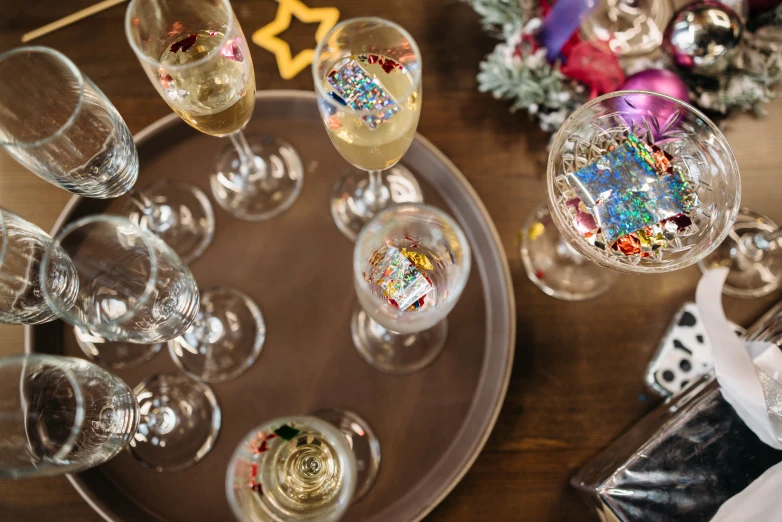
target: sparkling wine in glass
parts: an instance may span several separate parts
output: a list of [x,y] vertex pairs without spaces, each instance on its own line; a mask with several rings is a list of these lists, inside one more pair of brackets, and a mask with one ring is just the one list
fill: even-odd
[[358,18],[345,21],[334,27],[318,45],[312,69],[322,117],[326,131],[335,147],[345,160],[358,169],[342,177],[333,188],[331,210],[338,228],[350,239],[354,239],[362,227],[375,213],[392,204],[422,201],[421,190],[413,175],[398,163],[407,151],[415,135],[422,105],[421,58],[417,45],[407,31],[391,22],[377,18]]
[[375,216],[359,234],[354,251],[354,282],[360,305],[354,313],[351,326],[354,343],[360,354],[373,367],[388,373],[404,374],[418,371],[433,362],[444,346],[447,335],[447,316],[459,300],[470,272],[470,246],[462,229],[451,217],[436,208],[421,204],[405,204],[388,208]]
[[300,158],[294,148],[286,141],[273,136],[245,136],[243,130],[252,117],[255,104],[255,74],[247,42],[228,0],[132,0],[127,10],[125,23],[128,40],[150,80],[165,101],[186,123],[206,134],[219,137],[229,137],[232,143],[217,155],[211,178],[212,193],[219,205],[235,217],[250,221],[259,221],[271,218],[287,210],[299,195],[302,186],[303,170]]
[[[291,416],[270,421],[260,426],[247,435],[237,447],[229,463],[226,479],[226,490],[229,503],[237,520],[241,522],[290,521],[313,521],[326,522],[340,520],[349,505],[369,488],[361,486],[362,478],[358,473],[354,442],[342,428],[318,416]],[[360,431],[365,424],[358,416],[343,411],[340,417],[347,413]]]

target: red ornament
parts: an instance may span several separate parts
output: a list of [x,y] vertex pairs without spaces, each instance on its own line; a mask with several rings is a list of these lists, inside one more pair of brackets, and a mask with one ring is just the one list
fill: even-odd
[[590,98],[594,98],[600,95],[615,91],[624,83],[625,77],[618,60],[606,42],[594,40],[592,41],[583,41],[574,46],[570,53],[568,60],[561,68],[563,74],[588,86],[590,90]]
[[174,53],[178,52],[180,49],[184,52],[188,51],[195,43],[198,35],[195,33],[191,33],[186,37],[172,44],[169,50]]

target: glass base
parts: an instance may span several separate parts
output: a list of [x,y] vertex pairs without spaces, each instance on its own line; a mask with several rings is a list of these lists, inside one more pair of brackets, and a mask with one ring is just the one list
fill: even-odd
[[756,234],[767,234],[778,230],[777,225],[767,217],[749,210],[741,209],[729,235],[712,253],[698,264],[701,271],[716,267],[729,267],[729,273],[723,289],[724,294],[731,297],[748,299],[760,297],[771,294],[782,286],[782,252],[764,252],[755,250],[756,256],[752,257],[739,248],[739,243],[752,241]]
[[652,52],[662,44],[664,30],[673,13],[672,3],[668,0],[599,0],[596,7],[583,18],[581,31],[586,40],[601,40],[607,42],[613,53],[618,56],[637,56]]
[[221,412],[213,392],[207,385],[180,374],[159,374],[140,383],[134,390],[139,405],[140,419],[138,429],[130,445],[131,454],[143,464],[159,472],[184,470],[199,462],[213,447],[221,426]]
[[337,427],[346,438],[355,456],[357,471],[356,489],[352,499],[353,504],[364,496],[373,486],[377,477],[381,459],[380,445],[374,433],[365,420],[353,412],[334,409],[325,409],[315,412],[313,415]]
[[542,204],[528,217],[522,230],[520,246],[521,258],[528,278],[547,295],[566,301],[581,301],[596,298],[609,290],[619,274],[591,262],[568,245],[553,222],[546,204]]
[[388,330],[374,320],[359,306],[354,312],[351,323],[352,338],[359,353],[371,366],[383,372],[393,374],[408,374],[421,370],[433,362],[443,349],[447,336],[447,318],[426,330],[410,334],[404,334]]
[[215,173],[210,178],[213,196],[219,205],[237,219],[248,221],[261,221],[273,218],[290,208],[301,193],[304,174],[302,163],[299,154],[287,141],[272,136],[248,135],[246,137],[251,149],[255,154],[256,172],[247,177],[239,174],[240,159],[233,145],[229,143],[218,155],[215,162]]
[[89,360],[103,367],[115,370],[136,367],[148,361],[162,349],[162,343],[150,345],[120,342],[107,341],[98,336],[90,334],[76,325],[73,330],[78,344],[82,351]]
[[125,208],[124,214],[142,229],[151,231],[170,245],[185,263],[189,264],[200,256],[212,241],[215,228],[215,220],[212,207],[205,193],[192,184],[166,180],[162,180],[151,184],[144,188],[135,192]]
[[410,171],[401,165],[397,165],[381,173],[382,187],[381,199],[370,197],[366,190],[369,183],[369,175],[366,171],[355,169],[342,177],[336,182],[332,191],[331,208],[332,217],[339,230],[353,242],[362,228],[377,212],[393,204],[413,202],[418,203],[423,202],[423,196],[420,186]]
[[224,382],[236,378],[252,366],[260,354],[265,340],[266,330],[264,319],[258,305],[248,296],[236,290],[228,288],[217,288],[204,291],[200,296],[201,304],[197,319],[183,335],[168,342],[170,355],[179,368],[189,376],[210,383]]

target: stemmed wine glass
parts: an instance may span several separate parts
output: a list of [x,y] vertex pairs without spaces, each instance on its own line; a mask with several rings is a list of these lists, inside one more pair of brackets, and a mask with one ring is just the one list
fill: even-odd
[[356,168],[338,180],[332,192],[331,213],[341,233],[352,240],[375,213],[393,204],[424,201],[421,190],[414,176],[398,163],[408,149],[415,135],[422,105],[421,57],[417,44],[405,29],[389,21],[377,18],[357,18],[344,21],[334,27],[317,45],[312,68],[319,107],[327,133],[339,153]]
[[228,0],[132,0],[126,13],[125,24],[127,39],[152,83],[163,98],[186,123],[208,135],[230,138],[232,145],[225,148],[216,158],[211,179],[212,193],[220,206],[237,218],[250,221],[259,221],[271,218],[287,210],[300,194],[303,178],[303,168],[298,154],[288,142],[274,136],[245,136],[243,130],[251,118],[255,104],[255,75],[247,42]]
[[0,55],[0,145],[18,162],[45,180],[78,195],[95,198],[113,198],[128,192],[136,181],[138,173],[138,157],[130,132],[119,114],[102,92],[63,54],[47,47],[19,47]]
[[[369,476],[357,466],[356,448],[344,430],[317,416],[290,416],[267,422],[251,431],[236,448],[229,463],[226,478],[226,491],[229,503],[236,519],[241,522],[291,522],[309,520],[331,522],[339,520],[352,502],[359,499],[370,487],[377,469]],[[354,414],[350,415],[356,419],[358,429],[365,424]]]
[[97,342],[112,341],[146,344],[167,342],[174,361],[189,375],[208,382],[219,382],[235,378],[253,364],[260,353],[265,336],[265,326],[260,311],[253,300],[240,291],[228,288],[208,289],[200,293],[191,272],[171,248],[158,237],[120,216],[98,215],[83,218],[67,225],[55,237],[53,246],[62,249],[72,262],[79,284],[75,300],[66,301],[54,288],[57,280],[44,274],[56,270],[59,263],[46,252],[41,267],[43,292],[49,304],[63,320],[82,329],[81,343],[85,352],[101,352]]
[[192,466],[208,453],[216,440],[221,421],[220,410],[213,392],[204,384],[180,374],[159,374],[142,382],[132,391],[121,379],[90,362],[70,357],[35,354],[0,359],[0,385],[3,389],[0,411],[4,420],[0,425],[0,435],[4,442],[0,447],[0,477],[20,478],[78,472],[105,463],[127,446],[139,462],[158,471],[178,471]]
[[421,204],[404,204],[389,208],[379,213],[366,225],[357,238],[353,261],[354,282],[360,305],[354,312],[351,325],[354,343],[360,354],[373,367],[388,373],[403,374],[418,371],[432,362],[443,348],[447,335],[447,316],[458,301],[468,279],[471,263],[469,244],[463,231],[451,217],[436,208]]
[[522,256],[531,279],[547,293],[561,299],[578,300],[594,297],[608,290],[614,278],[602,275],[579,257],[615,271],[629,273],[658,273],[680,269],[698,262],[715,249],[729,233],[738,211],[740,199],[740,182],[738,166],[726,139],[714,124],[697,109],[672,97],[644,91],[619,91],[596,98],[580,108],[563,124],[553,141],[547,167],[548,211],[540,208],[522,238]]
[[36,477],[78,472],[104,463],[120,452],[132,439],[139,421],[139,411],[133,392],[122,380],[91,363],[77,358],[35,354],[0,359],[0,415],[3,420],[0,424],[0,477],[16,478]]
[[725,239],[717,249],[699,263],[701,270],[705,272],[708,268],[724,266],[730,268],[723,290],[724,295],[739,298],[756,298],[771,294],[782,285],[782,230],[768,217],[743,207],[739,212],[732,228]]
[[[45,252],[52,247],[52,238],[38,227],[7,210],[0,208],[0,322],[10,324],[39,324],[56,319],[56,314],[48,305],[41,290],[40,265]],[[63,249],[52,249],[52,256],[58,261],[57,266],[50,274],[51,284],[64,303],[73,303],[78,286],[75,269]]]
[[587,39],[605,41],[616,56],[636,56],[649,53],[660,47],[663,41],[663,32],[673,13],[673,6],[671,0],[600,0],[594,9],[588,12],[582,21],[581,30]]

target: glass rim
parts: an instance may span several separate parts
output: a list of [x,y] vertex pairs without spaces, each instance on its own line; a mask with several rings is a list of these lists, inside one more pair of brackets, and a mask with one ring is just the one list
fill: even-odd
[[[35,361],[61,371],[66,377],[73,391],[76,404],[76,408],[74,422],[67,439],[62,446],[52,458],[58,460],[65,460],[73,448],[83,427],[85,418],[85,411],[84,398],[80,388],[79,382],[70,366],[75,358],[67,356],[59,356],[37,353],[28,353],[6,357],[0,360],[0,368],[18,363],[20,370],[20,375],[24,375],[28,361]],[[0,476],[10,476],[16,478],[35,475],[39,468],[28,472],[14,473],[4,473],[9,470],[0,470]],[[21,407],[27,406],[20,394]]]
[[[63,310],[55,304],[54,300],[49,294],[47,281],[50,279],[46,276],[50,264],[52,251],[61,245],[63,239],[76,230],[92,223],[112,223],[118,226],[130,226],[139,232],[138,236],[142,239],[148,251],[150,264],[150,275],[147,281],[143,292],[136,302],[135,307],[110,320],[106,320],[101,324],[116,325],[131,317],[136,310],[148,302],[155,288],[158,273],[157,258],[152,242],[145,234],[152,234],[140,228],[128,219],[118,215],[102,214],[97,214],[84,217],[69,223],[60,229],[45,252],[41,262],[39,275],[42,292],[47,303],[61,319],[72,319],[74,325],[99,333],[100,329],[75,318],[70,309]],[[71,256],[63,249],[66,255]]]
[[[314,52],[311,68],[316,91],[320,99],[340,110],[345,106],[337,102],[328,95],[328,91],[323,87],[322,79],[318,74],[318,59],[323,51],[327,41],[336,31],[348,25],[358,23],[373,22],[390,27],[402,34],[410,43],[415,55],[418,59],[419,65],[413,72],[413,81],[411,87],[401,96],[394,98],[405,99],[418,89],[421,83],[422,75],[422,56],[417,42],[407,30],[398,24],[392,21],[378,17],[357,17],[344,20],[333,27],[318,43]],[[357,111],[351,109],[353,113],[360,114],[374,114],[382,112],[386,109],[366,110]]]
[[83,106],[86,78],[75,64],[66,56],[62,53],[52,48],[44,46],[24,46],[15,48],[0,54],[0,62],[1,62],[17,54],[26,52],[39,53],[52,56],[67,67],[77,80],[79,89],[78,100],[69,117],[58,129],[46,137],[30,141],[15,141],[7,142],[0,139],[0,146],[10,146],[24,148],[29,148],[41,145],[51,141],[65,132],[75,121]]
[[[553,139],[547,162],[547,200],[549,209],[555,225],[565,241],[590,261],[607,268],[626,273],[662,273],[682,269],[694,264],[706,257],[722,243],[730,232],[741,202],[741,188],[739,168],[731,147],[724,135],[714,122],[701,111],[689,103],[668,95],[642,90],[621,90],[605,94],[588,101],[571,114],[560,127]],[[641,263],[634,265],[595,255],[592,249],[586,247],[584,242],[570,226],[566,215],[557,203],[554,187],[556,177],[554,159],[568,138],[563,131],[585,112],[602,102],[615,98],[624,97],[629,95],[645,95],[671,102],[704,122],[717,138],[721,146],[727,153],[729,164],[726,171],[735,173],[736,182],[733,205],[729,208],[730,218],[723,229],[710,243],[710,245],[690,258],[686,257],[697,249],[691,249],[680,258],[668,264],[646,265]]]
[[244,435],[234,449],[228,462],[225,479],[226,497],[232,511],[238,520],[243,517],[238,499],[235,493],[234,483],[236,467],[242,456],[248,454],[247,443],[256,438],[260,432],[268,430],[275,426],[295,422],[317,430],[336,446],[341,446],[343,451],[337,451],[337,457],[342,465],[344,476],[350,480],[343,479],[343,489],[346,482],[349,487],[345,490],[350,494],[342,493],[336,497],[342,504],[340,510],[341,514],[350,506],[355,495],[358,472],[356,466],[350,466],[350,460],[355,461],[355,455],[352,448],[345,437],[336,426],[313,415],[288,415],[271,419],[256,426]]
[[[423,203],[404,203],[389,207],[376,214],[362,229],[356,239],[353,257],[353,270],[354,280],[359,280],[361,270],[358,268],[367,261],[359,257],[359,246],[369,233],[370,224],[386,215],[410,208],[428,212],[443,220],[454,232],[464,252],[464,259],[463,268],[457,281],[449,295],[459,297],[466,286],[471,269],[471,247],[464,231],[455,219],[439,208]],[[417,311],[415,317],[417,322],[438,314],[438,306],[427,310]],[[379,297],[372,292],[366,290],[365,294],[378,306],[388,306],[387,301]],[[397,313],[405,313],[403,309]]]
[[180,64],[164,65],[158,60],[151,58],[139,48],[131,34],[132,24],[131,12],[135,5],[144,0],[131,0],[126,10],[125,19],[124,23],[126,39],[139,60],[142,60],[155,67],[162,68],[173,71],[184,70],[204,63],[211,59],[220,52],[227,41],[231,32],[238,23],[229,0],[218,0],[229,15],[225,31],[219,45],[218,45],[205,55],[197,60],[186,64]]

